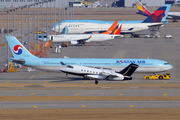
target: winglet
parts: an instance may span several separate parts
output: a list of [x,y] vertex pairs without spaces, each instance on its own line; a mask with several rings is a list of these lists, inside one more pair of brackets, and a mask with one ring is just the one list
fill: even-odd
[[60,61],[61,65],[67,65],[61,61],[61,63]]
[[167,22],[166,18],[167,18],[169,10],[170,10],[171,6],[171,4],[167,4],[163,5],[168,7],[167,8],[165,12],[165,15],[162,19],[163,22]]

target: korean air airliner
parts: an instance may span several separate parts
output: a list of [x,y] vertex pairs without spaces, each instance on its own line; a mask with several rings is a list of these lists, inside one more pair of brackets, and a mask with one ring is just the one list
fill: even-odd
[[[167,5],[160,7],[153,13],[144,20],[138,21],[118,21],[118,25],[123,24],[121,32],[121,34],[132,34],[136,32],[153,29],[161,27],[165,24],[167,23],[166,18],[168,13],[171,6],[172,5],[167,4]],[[58,23],[52,26],[52,30],[55,32],[63,33],[63,31],[67,31],[68,34],[72,34],[87,33],[95,32],[97,31],[102,32],[107,31],[110,26],[114,23],[114,21],[110,21],[92,20],[64,20],[66,21],[61,21]]]
[[6,36],[7,41],[10,47],[12,53],[14,57],[13,58],[9,58],[9,61],[11,61],[15,63],[21,64],[25,66],[30,67],[37,69],[46,71],[59,72],[62,67],[64,67],[61,63],[63,62],[64,64],[69,65],[75,65],[92,66],[115,69],[113,70],[119,71],[123,69],[131,63],[137,64],[139,66],[136,72],[147,72],[154,73],[161,72],[169,70],[173,68],[168,62],[162,60],[154,59],[145,59],[125,58],[40,58],[33,55],[13,36]]

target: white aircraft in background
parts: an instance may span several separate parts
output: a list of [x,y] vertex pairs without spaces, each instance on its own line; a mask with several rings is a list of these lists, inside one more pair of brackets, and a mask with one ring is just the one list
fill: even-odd
[[[146,16],[150,16],[152,13],[148,10],[144,7],[146,6],[144,6],[138,1],[136,1],[136,4],[137,8],[139,11],[135,13],[140,14]],[[177,19],[180,19],[180,12],[168,12],[167,19],[173,19],[173,22],[177,22]]]
[[[98,84],[98,80],[102,80],[119,81],[128,80],[132,80],[132,77],[131,76],[139,66],[136,64],[132,63],[119,72],[116,72],[116,71],[109,68],[93,67],[88,66],[72,65],[67,65],[67,66],[60,69],[60,71],[66,73],[66,77],[67,79],[67,75],[70,74],[81,76],[83,76],[85,80],[87,78],[95,79],[95,84]],[[62,65],[66,65],[62,62],[61,63]]]
[[122,25],[121,25],[118,30],[118,28],[119,24],[118,26],[118,21],[115,21],[112,26],[108,29],[109,30],[105,32],[100,34],[71,34],[55,35],[49,35],[48,38],[50,41],[51,39],[53,43],[69,42],[70,44],[74,45],[81,44],[85,44],[87,42],[98,42],[110,40],[117,38],[123,37],[123,35],[120,35]]
[[[61,33],[64,31],[68,33],[66,34],[73,34],[86,33],[90,33],[98,31],[101,32],[107,31],[109,27],[113,24],[114,21],[109,21],[91,20],[65,20],[52,26],[52,31]],[[168,13],[168,9],[170,8],[170,5],[169,5],[158,8],[153,14],[152,14],[146,19],[142,21],[118,21],[118,24],[123,24],[121,32],[121,34],[133,34],[133,33],[142,31],[146,30],[155,29],[160,27],[164,25],[168,21],[162,21],[162,19],[166,19],[166,17],[165,13]]]

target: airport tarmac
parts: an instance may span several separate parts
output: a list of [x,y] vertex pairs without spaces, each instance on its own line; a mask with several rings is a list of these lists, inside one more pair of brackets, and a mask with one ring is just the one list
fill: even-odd
[[[142,38],[131,38],[127,34],[125,38],[117,39],[111,41],[90,43],[83,46],[76,46],[62,47],[61,52],[59,53],[54,53],[54,48],[52,48],[46,53],[47,57],[56,58],[60,57],[63,58],[64,56],[72,58],[147,58],[164,60],[173,65],[173,69],[166,72],[171,73],[171,80],[144,80],[143,76],[148,74],[133,74],[133,80],[129,81],[99,81],[98,85],[94,85],[94,80],[85,80],[81,77],[71,75],[66,79],[64,73],[55,73],[37,70],[29,72],[25,69],[19,68],[20,72],[12,73],[0,73],[0,112],[1,114],[0,119],[33,119],[44,120],[49,118],[54,119],[58,119],[61,114],[62,119],[99,119],[118,119],[122,118],[124,120],[128,118],[131,119],[149,119],[153,120],[158,119],[168,120],[179,119],[180,103],[179,104],[180,98],[180,73],[179,75],[180,67],[180,52],[179,54],[180,46],[179,36],[180,26],[179,22],[175,23],[169,23],[160,29],[161,38],[144,38],[144,35],[149,34],[149,31],[141,32]],[[0,46],[0,69],[4,69],[4,65],[6,64],[6,59],[7,47]],[[170,34],[174,36],[172,39],[165,39],[163,35]],[[1,35],[1,43],[6,43],[5,35]],[[20,32],[17,29],[16,33],[17,37]],[[27,36],[25,36],[23,41],[27,41]],[[132,15],[124,16],[124,18],[128,18]],[[32,34],[31,39],[34,38]],[[29,116],[31,112],[33,115]]]
[[170,108],[180,108],[180,101],[143,101],[68,101],[36,101],[26,102],[28,101],[20,102],[12,101],[10,102],[0,102],[0,109],[32,109],[36,108],[43,109],[53,109],[76,108]]
[[66,90],[60,89],[62,90],[1,90],[1,96],[28,96],[33,94],[33,96],[77,96],[75,95],[80,96],[169,96],[180,96],[180,89],[155,89],[151,88],[147,89],[140,88],[142,89],[135,89],[135,86],[134,89],[95,89],[97,88],[86,90],[77,90],[77,87],[76,89]]

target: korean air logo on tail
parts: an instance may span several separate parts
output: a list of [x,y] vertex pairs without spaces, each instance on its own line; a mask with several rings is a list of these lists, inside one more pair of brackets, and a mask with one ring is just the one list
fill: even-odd
[[20,45],[16,45],[15,47],[14,45],[13,52],[17,55],[21,55],[23,51],[23,47]]

